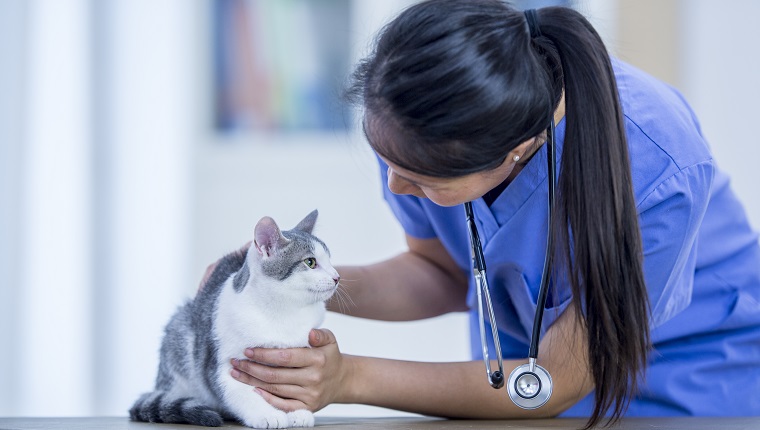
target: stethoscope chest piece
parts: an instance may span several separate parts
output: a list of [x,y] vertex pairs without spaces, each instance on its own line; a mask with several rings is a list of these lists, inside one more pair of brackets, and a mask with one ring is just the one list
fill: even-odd
[[548,372],[542,367],[534,363],[520,365],[512,371],[507,382],[508,393],[511,400],[518,406],[524,409],[535,409],[545,404],[551,396],[552,392],[552,379]]

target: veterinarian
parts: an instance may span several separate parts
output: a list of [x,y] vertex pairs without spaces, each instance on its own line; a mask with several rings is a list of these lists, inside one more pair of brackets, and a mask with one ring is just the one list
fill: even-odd
[[[589,425],[624,416],[699,415],[760,416],[760,247],[725,173],[717,167],[693,112],[679,92],[609,55],[598,35],[581,15],[568,8],[545,8],[524,13],[496,0],[433,0],[411,6],[382,30],[373,53],[356,67],[351,93],[363,109],[363,125],[368,142],[376,152],[385,184],[385,198],[406,233],[408,251],[376,265],[339,268],[353,305],[344,310],[354,316],[384,320],[414,320],[454,312],[470,312],[473,361],[454,363],[406,362],[341,354],[334,334],[325,329],[311,332],[312,349],[252,350],[232,375],[260,391],[271,404],[286,411],[306,407],[314,412],[331,403],[361,403],[430,415],[462,418],[589,417]],[[505,374],[530,362],[529,372],[547,371],[552,391],[539,407],[524,409],[510,400],[492,372],[485,374],[482,357],[491,350],[490,368],[498,369],[490,317],[478,313],[479,284],[487,283]],[[528,358],[543,278],[548,285],[535,361]],[[540,375],[525,384],[506,382],[506,390],[542,390],[549,383]],[[472,272],[475,248],[481,248],[485,266]],[[556,196],[550,178],[551,149],[556,157]],[[465,218],[464,203],[471,203],[475,240]]]

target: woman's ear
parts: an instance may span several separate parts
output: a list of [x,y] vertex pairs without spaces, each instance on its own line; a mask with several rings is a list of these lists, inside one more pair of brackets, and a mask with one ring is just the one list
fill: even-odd
[[521,143],[517,146],[509,153],[508,158],[515,162],[522,160],[526,160],[537,151],[546,139],[546,132],[542,132],[542,133]]

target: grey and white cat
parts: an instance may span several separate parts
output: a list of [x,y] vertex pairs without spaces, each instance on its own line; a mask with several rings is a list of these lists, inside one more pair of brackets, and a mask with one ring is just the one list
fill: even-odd
[[307,409],[286,413],[271,406],[249,386],[230,377],[231,358],[246,359],[242,352],[248,347],[271,347],[284,348],[308,346],[308,332],[322,323],[325,312],[325,303],[337,289],[340,277],[330,262],[328,249],[323,242],[311,234],[318,214],[316,210],[306,216],[293,230],[281,231],[273,219],[264,216],[255,226],[253,243],[246,254],[233,253],[222,258],[197,296],[178,309],[166,327],[160,354],[160,363],[154,391],[142,395],[130,409],[130,417],[137,421],[180,423],[208,426],[221,426],[224,419],[231,419],[253,428],[311,427],[315,424],[313,414]]

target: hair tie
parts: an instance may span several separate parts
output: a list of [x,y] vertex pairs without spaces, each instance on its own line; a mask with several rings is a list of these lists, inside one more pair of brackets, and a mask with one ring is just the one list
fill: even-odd
[[539,23],[537,13],[535,9],[529,9],[524,11],[524,13],[527,23],[531,38],[536,38],[543,36],[540,30]]

